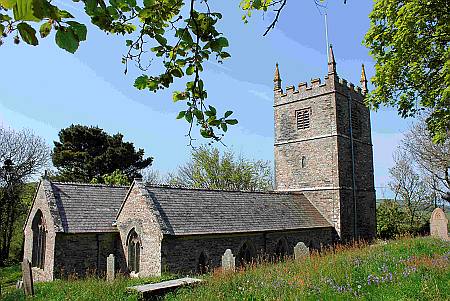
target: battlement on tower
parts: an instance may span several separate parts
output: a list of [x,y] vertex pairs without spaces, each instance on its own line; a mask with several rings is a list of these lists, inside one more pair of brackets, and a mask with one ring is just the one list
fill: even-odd
[[363,102],[365,96],[361,87],[357,86],[343,78],[339,78],[336,74],[331,76],[325,76],[323,82],[321,78],[314,78],[309,82],[300,82],[296,89],[294,85],[288,86],[284,89],[279,89],[275,90],[275,101],[274,106],[295,101],[298,101],[319,96],[320,95],[337,92],[347,97],[349,96],[356,101]]

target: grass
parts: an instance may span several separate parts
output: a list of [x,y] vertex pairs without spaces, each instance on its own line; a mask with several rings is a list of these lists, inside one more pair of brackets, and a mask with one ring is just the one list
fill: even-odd
[[[225,273],[218,271],[204,277],[205,283],[194,288],[186,288],[166,295],[165,300],[450,300],[450,269],[449,265],[450,243],[428,237],[424,238],[406,238],[386,243],[380,243],[369,246],[361,245],[348,248],[341,247],[336,250],[323,251],[322,254],[314,254],[309,258],[302,261],[287,260],[277,264],[264,263],[233,273]],[[125,291],[127,286],[164,280],[170,276],[160,278],[138,279],[120,278],[111,284],[95,277],[82,280],[58,281],[35,284],[36,296],[31,300],[138,300],[139,295]],[[25,300],[21,290],[13,290],[5,294],[3,300]],[[1,275],[7,274],[2,270]]]
[[216,272],[207,279],[207,283],[194,289],[183,289],[166,296],[166,300],[450,300],[450,270],[449,265],[450,243],[428,238],[406,238],[388,243],[369,246],[360,246],[349,248],[342,248],[336,252],[326,250],[322,255],[316,254],[301,262],[290,260],[274,265],[268,263],[252,267],[233,274]]
[[22,278],[21,268],[19,264],[18,264],[7,267],[1,268],[0,269],[0,285],[2,289],[2,290],[6,288],[9,289],[15,287],[16,284],[18,280]]
[[92,301],[108,301],[125,300],[132,301],[139,300],[139,294],[135,292],[126,291],[126,287],[141,284],[158,282],[174,278],[171,276],[166,276],[151,278],[128,278],[119,276],[112,282],[106,282],[103,278],[92,277],[76,280],[57,280],[52,282],[40,283],[35,283],[35,296],[32,298],[25,298],[22,290],[7,290],[0,300],[5,301],[33,300],[40,301],[54,300],[57,301],[81,300]]

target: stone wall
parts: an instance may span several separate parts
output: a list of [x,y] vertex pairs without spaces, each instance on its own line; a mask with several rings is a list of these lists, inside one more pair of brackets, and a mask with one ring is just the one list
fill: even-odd
[[144,192],[135,181],[125,201],[117,219],[117,226],[119,230],[125,258],[128,260],[128,250],[127,241],[128,235],[133,228],[137,232],[141,242],[140,263],[140,269],[139,276],[159,276],[161,273],[161,241],[163,236],[155,213],[158,210],[151,208],[143,194]]
[[32,263],[33,234],[32,229],[32,221],[39,209],[42,213],[45,225],[46,233],[45,253],[44,270],[36,267],[32,267],[33,278],[35,282],[44,281],[49,281],[53,280],[54,248],[55,243],[56,231],[52,215],[50,211],[47,196],[52,197],[46,187],[45,182],[41,181],[39,185],[33,205],[29,213],[24,230],[24,259],[28,259]]
[[124,272],[125,265],[121,246],[119,233],[81,233],[75,234],[57,233],[56,238],[55,253],[55,265],[54,270],[55,278],[80,277],[88,275],[95,275],[103,277],[106,275],[106,265],[108,254],[114,254],[116,258],[116,265],[118,272]]
[[236,266],[239,267],[238,257],[239,251],[243,244],[247,242],[252,246],[255,258],[266,259],[275,254],[277,244],[280,239],[285,239],[287,243],[287,247],[288,255],[292,256],[294,247],[299,241],[303,242],[312,249],[318,249],[322,246],[330,245],[333,241],[334,229],[330,228],[323,228],[288,231],[257,233],[229,234],[205,235],[183,236],[173,236],[165,235],[162,244],[162,270],[173,273],[186,274],[190,275],[198,273],[200,253],[204,252],[207,256],[210,270],[221,266],[221,258],[226,249],[231,249],[236,259]]

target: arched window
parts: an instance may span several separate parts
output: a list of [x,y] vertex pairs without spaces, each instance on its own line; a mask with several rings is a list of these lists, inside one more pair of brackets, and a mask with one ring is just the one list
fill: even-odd
[[241,247],[238,253],[238,262],[240,266],[244,266],[252,262],[254,257],[254,249],[250,242],[244,242],[244,243]]
[[32,222],[33,241],[32,250],[32,266],[42,269],[44,268],[45,260],[46,233],[45,225],[43,220],[43,216],[41,210],[38,210],[35,215]]
[[134,228],[129,232],[127,241],[128,247],[128,266],[130,271],[135,273],[139,273],[140,263],[140,253],[141,243],[139,237]]
[[288,255],[288,248],[286,239],[283,237],[278,240],[275,251],[276,260],[281,260]]
[[201,274],[207,273],[209,269],[209,260],[208,255],[204,252],[206,251],[202,251],[200,254],[198,261],[198,273]]
[[301,161],[301,167],[304,168],[306,167],[306,157],[304,156],[302,156]]

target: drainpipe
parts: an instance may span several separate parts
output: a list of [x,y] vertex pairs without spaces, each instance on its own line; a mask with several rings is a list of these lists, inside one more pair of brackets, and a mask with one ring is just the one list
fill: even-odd
[[355,167],[354,146],[353,134],[352,121],[352,98],[349,91],[348,96],[349,126],[350,134],[351,156],[352,165],[351,163],[352,171],[352,187],[353,209],[354,213],[353,220],[353,239],[357,239],[357,210],[356,193],[355,188],[356,190],[355,175]]

